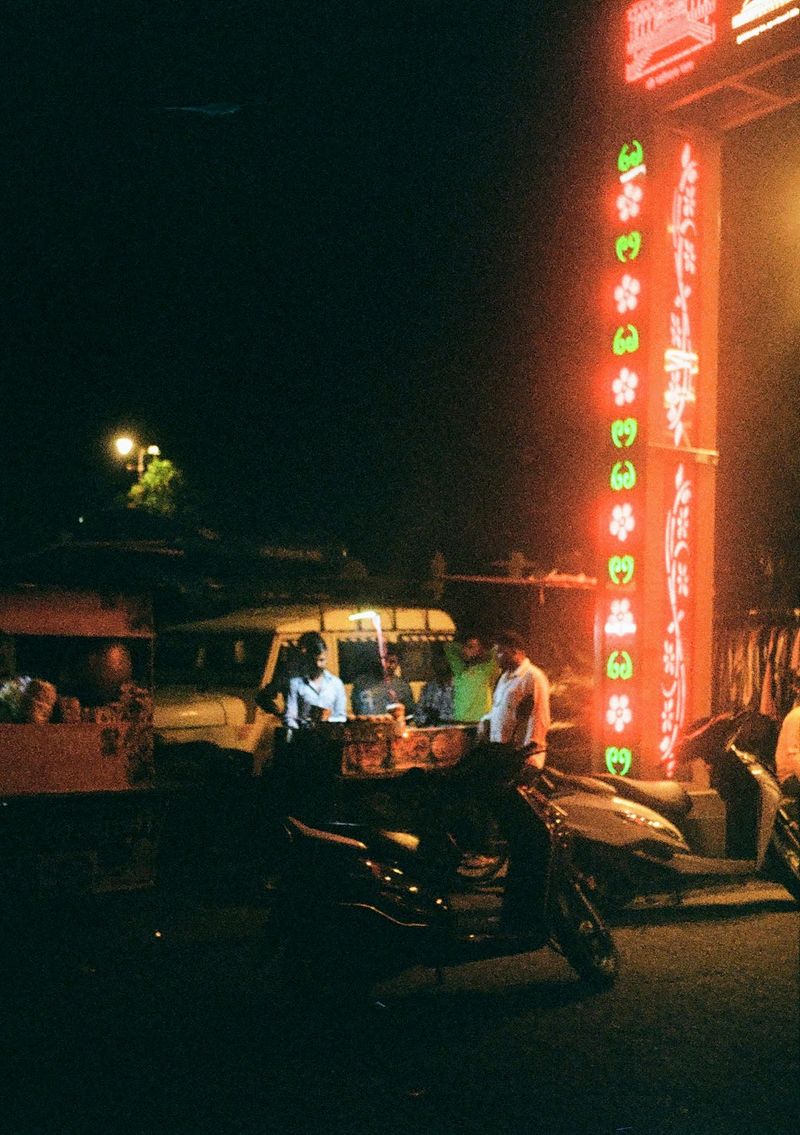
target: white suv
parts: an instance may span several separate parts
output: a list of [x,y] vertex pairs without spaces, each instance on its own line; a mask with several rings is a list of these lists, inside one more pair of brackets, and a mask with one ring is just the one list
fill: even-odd
[[166,742],[198,741],[253,754],[255,773],[272,757],[275,733],[282,722],[276,714],[264,712],[255,704],[259,690],[267,689],[274,694],[280,709],[281,688],[296,669],[297,640],[306,630],[320,633],[328,649],[328,668],[344,680],[349,700],[353,679],[378,658],[377,620],[385,641],[399,646],[403,674],[417,698],[425,681],[433,677],[432,644],[452,640],[456,627],[447,612],[434,608],[378,607],[357,621],[352,620],[355,608],[309,606],[248,608],[225,616],[168,627],[156,639],[154,724],[157,737]]

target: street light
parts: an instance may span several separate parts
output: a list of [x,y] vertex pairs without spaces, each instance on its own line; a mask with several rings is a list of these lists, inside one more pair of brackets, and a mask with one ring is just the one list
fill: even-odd
[[161,452],[157,445],[141,446],[131,436],[123,435],[115,438],[114,445],[119,455],[124,458],[128,458],[131,454],[136,453],[136,461],[131,460],[125,467],[132,471],[136,471],[139,479],[143,475],[145,468],[145,456],[158,457]]

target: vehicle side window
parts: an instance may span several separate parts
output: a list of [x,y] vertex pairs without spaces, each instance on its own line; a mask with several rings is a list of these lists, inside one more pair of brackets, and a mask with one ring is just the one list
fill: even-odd
[[377,639],[372,640],[339,640],[338,645],[338,658],[339,676],[346,685],[351,683],[360,675],[367,673],[380,672],[380,659]]
[[231,686],[252,689],[259,684],[270,637],[262,634],[162,634],[156,641],[156,661],[157,683],[172,684],[198,684],[212,688],[216,686]]
[[405,637],[401,635],[398,641],[398,649],[403,675],[408,682],[427,682],[435,677],[434,659],[436,652],[442,649],[442,644],[446,639],[439,637],[435,638],[418,636],[411,636]]

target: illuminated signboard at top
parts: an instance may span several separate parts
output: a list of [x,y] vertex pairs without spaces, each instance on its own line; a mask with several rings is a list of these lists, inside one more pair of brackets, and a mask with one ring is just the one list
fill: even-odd
[[760,62],[760,57],[793,46],[791,29],[784,31],[800,14],[800,0],[637,0],[624,10],[625,61],[624,76],[627,86],[654,92],[662,89],[720,81]]
[[770,30],[800,15],[800,7],[788,0],[744,0],[741,11],[734,15],[731,24],[734,29],[742,29],[736,37],[737,44],[741,44],[752,38]]
[[695,64],[688,58],[714,43],[717,37],[717,27],[715,19],[717,0],[638,0],[626,12],[627,29],[625,78],[627,82],[634,83],[646,78],[648,88],[692,70]]

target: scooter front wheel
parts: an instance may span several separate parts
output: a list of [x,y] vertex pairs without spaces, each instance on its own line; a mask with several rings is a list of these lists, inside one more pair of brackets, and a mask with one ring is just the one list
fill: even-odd
[[767,873],[788,891],[796,901],[800,904],[800,840],[796,821],[791,821],[781,825],[776,824],[767,854],[766,865]]
[[612,935],[576,880],[571,880],[562,888],[553,905],[551,920],[556,945],[583,982],[598,990],[610,988],[616,980],[619,969],[619,957]]

